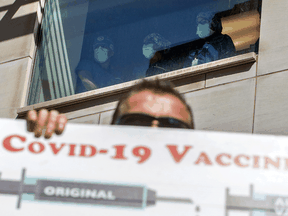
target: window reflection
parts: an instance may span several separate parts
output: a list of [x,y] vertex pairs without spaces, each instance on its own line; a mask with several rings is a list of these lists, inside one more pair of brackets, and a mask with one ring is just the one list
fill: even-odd
[[[128,0],[109,1],[83,0],[54,0],[47,4],[43,25],[43,42],[37,54],[32,85],[30,89],[29,103],[31,104],[66,96],[74,93],[80,93],[133,80],[214,61],[248,52],[257,51],[258,47],[260,22],[260,0],[183,0],[179,1],[167,0],[142,0],[138,1]],[[75,88],[67,94],[62,90],[64,85]],[[55,26],[56,22],[63,37],[59,40]],[[64,59],[67,71],[55,66],[64,65]],[[57,50],[57,46],[65,58]],[[67,81],[62,77],[70,77]]]

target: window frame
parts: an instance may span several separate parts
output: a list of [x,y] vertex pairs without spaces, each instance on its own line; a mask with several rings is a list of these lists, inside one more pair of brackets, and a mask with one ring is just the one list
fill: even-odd
[[[38,110],[44,108],[49,110],[53,109],[57,109],[71,105],[79,104],[86,101],[96,100],[121,95],[129,90],[133,86],[141,81],[141,79],[136,79],[138,80],[134,80],[110,86],[85,92],[55,99],[27,106],[28,97],[29,97],[28,91],[26,95],[25,102],[26,106],[17,109],[18,118],[25,118],[26,114],[29,110],[35,109]],[[245,64],[257,62],[258,56],[255,52],[250,52],[248,53],[242,54],[235,56],[206,63],[181,69],[175,70],[161,74],[156,75],[144,78],[147,80],[151,80],[155,79],[172,81],[195,76],[197,75],[204,74],[217,71],[223,69],[235,67]],[[38,50],[39,42],[36,48],[37,50],[34,55],[33,61],[35,62]],[[44,14],[44,8],[47,2],[45,1],[42,11]],[[31,79],[29,85],[28,89],[32,88],[31,87]],[[42,31],[38,31],[36,34],[40,35]],[[31,75],[34,71],[34,68],[31,69]],[[262,15],[262,11],[260,11],[260,18]],[[42,28],[40,23],[38,28]],[[43,23],[43,17],[40,22]],[[32,74],[30,77],[32,78]]]

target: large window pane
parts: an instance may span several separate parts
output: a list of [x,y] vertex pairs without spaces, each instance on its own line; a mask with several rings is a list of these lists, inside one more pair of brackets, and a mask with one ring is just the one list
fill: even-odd
[[150,76],[214,61],[249,52],[257,52],[259,38],[260,18],[260,0],[254,0],[171,0],[55,0],[50,0],[46,3],[44,20],[42,26],[41,45],[38,50],[32,83],[30,90],[29,104],[36,103],[87,91]]

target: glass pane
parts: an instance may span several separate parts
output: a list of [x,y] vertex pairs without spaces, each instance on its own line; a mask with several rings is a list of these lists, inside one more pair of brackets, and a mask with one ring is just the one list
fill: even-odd
[[201,64],[249,52],[257,52],[260,28],[260,0],[129,0],[51,0],[46,2],[44,20],[42,24],[41,44],[38,49],[33,78],[30,90],[29,104],[45,101],[133,80]]

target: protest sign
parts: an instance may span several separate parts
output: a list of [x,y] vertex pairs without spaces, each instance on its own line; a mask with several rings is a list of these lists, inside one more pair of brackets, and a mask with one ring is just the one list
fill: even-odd
[[74,124],[69,124],[62,136],[54,136],[50,139],[36,138],[30,133],[26,133],[26,123],[22,120],[0,119],[0,209],[1,215],[17,216],[86,215],[94,214],[103,215],[137,215],[162,216],[186,215],[205,216],[276,215],[281,216],[288,215],[288,137],[231,133],[210,132],[184,129],[168,129],[125,126],[109,126]]

